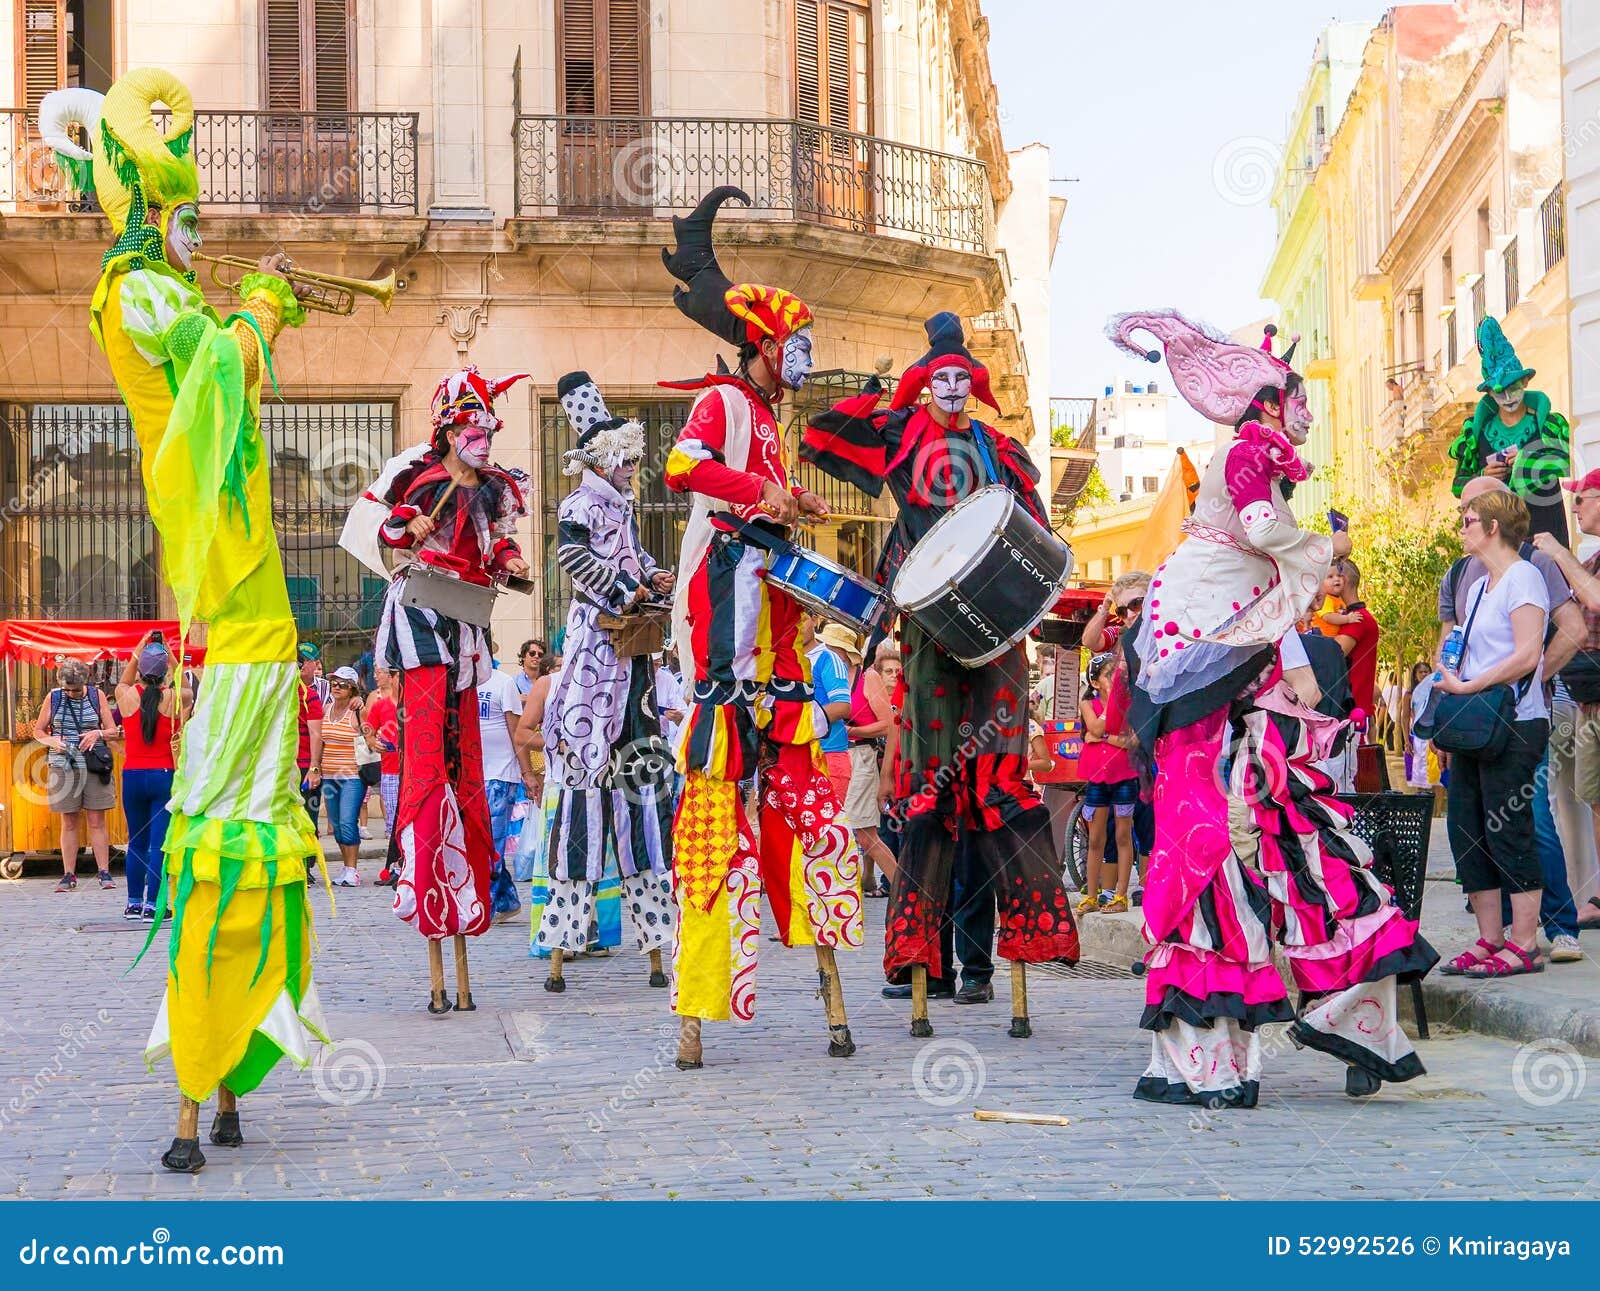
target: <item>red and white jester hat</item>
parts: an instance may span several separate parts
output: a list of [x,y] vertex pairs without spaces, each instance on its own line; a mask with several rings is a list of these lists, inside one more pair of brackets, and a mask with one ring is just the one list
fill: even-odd
[[933,373],[944,368],[957,367],[966,370],[972,377],[972,394],[998,413],[999,406],[991,390],[988,369],[975,360],[964,344],[964,334],[959,317],[948,311],[942,311],[925,320],[925,328],[930,344],[928,352],[904,372],[897,386],[890,407],[895,410],[908,407],[915,403],[926,388]]
[[521,372],[497,379],[485,378],[474,365],[469,365],[456,372],[446,375],[435,390],[431,403],[433,426],[436,432],[455,426],[474,425],[490,432],[500,430],[502,423],[494,409],[494,399],[515,383],[528,378],[530,374]]

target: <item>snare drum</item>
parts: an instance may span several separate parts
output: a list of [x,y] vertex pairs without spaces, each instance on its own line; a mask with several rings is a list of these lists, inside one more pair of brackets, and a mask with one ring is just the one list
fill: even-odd
[[880,587],[857,574],[807,549],[786,542],[770,551],[765,576],[768,582],[785,590],[805,607],[831,621],[843,624],[863,635],[870,635],[887,612],[887,599]]
[[972,495],[940,518],[904,559],[891,591],[894,604],[964,666],[972,669],[994,660],[1022,641],[1054,605],[1073,565],[1070,549],[1034,519],[1007,488],[992,485]]

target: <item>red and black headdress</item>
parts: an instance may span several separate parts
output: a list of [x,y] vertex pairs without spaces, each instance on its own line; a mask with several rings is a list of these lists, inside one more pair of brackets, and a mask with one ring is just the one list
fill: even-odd
[[924,322],[930,345],[929,351],[903,373],[890,404],[892,410],[909,407],[919,399],[934,372],[944,368],[958,367],[970,372],[974,396],[999,413],[999,406],[991,390],[988,369],[975,360],[964,344],[964,334],[959,317],[950,311],[941,311]]

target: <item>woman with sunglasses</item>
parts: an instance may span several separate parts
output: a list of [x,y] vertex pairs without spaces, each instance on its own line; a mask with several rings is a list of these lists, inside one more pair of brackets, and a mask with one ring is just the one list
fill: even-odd
[[332,699],[322,725],[322,756],[319,766],[325,805],[343,861],[343,872],[331,881],[335,886],[358,887],[359,815],[366,793],[355,754],[355,739],[361,732],[361,718],[364,705],[358,674],[349,665],[335,669],[330,681]]
[[[1497,487],[1464,504],[1460,522],[1464,551],[1482,561],[1487,572],[1466,589],[1462,601],[1464,648],[1457,667],[1442,666],[1432,689],[1444,694],[1469,694],[1509,683],[1516,703],[1507,746],[1492,758],[1454,751],[1447,797],[1447,830],[1459,877],[1478,923],[1479,940],[1441,969],[1445,974],[1497,978],[1544,971],[1538,948],[1539,913],[1543,884],[1535,834],[1531,786],[1544,791],[1537,773],[1550,735],[1541,664],[1549,600],[1542,574],[1518,553],[1530,525],[1527,505],[1511,491]],[[1510,893],[1511,929],[1505,929],[1500,889]]]
[[1123,572],[1115,579],[1102,604],[1084,627],[1082,645],[1093,654],[1111,651],[1122,633],[1134,625],[1143,607],[1152,575],[1140,569]]

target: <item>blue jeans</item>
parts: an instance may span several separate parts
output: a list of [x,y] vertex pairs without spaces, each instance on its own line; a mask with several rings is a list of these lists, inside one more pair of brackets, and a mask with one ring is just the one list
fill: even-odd
[[512,820],[512,812],[522,788],[520,781],[487,780],[484,787],[491,827],[494,855],[491,864],[491,896],[494,914],[520,909],[520,899],[503,855]]
[[[1564,850],[1558,832],[1551,803],[1551,780],[1548,746],[1535,774],[1533,804],[1535,846],[1543,882],[1539,915],[1541,925],[1548,939],[1562,934],[1578,936],[1578,916],[1567,878]],[[1502,895],[1502,917],[1508,928],[1511,920],[1510,896]]]
[[322,780],[322,793],[336,842],[342,846],[359,846],[359,817],[366,790],[359,777],[335,777]]
[[170,769],[137,768],[122,770],[122,795],[128,835],[125,868],[129,903],[155,904],[163,871],[163,846],[169,822],[168,802],[171,796],[174,772]]

